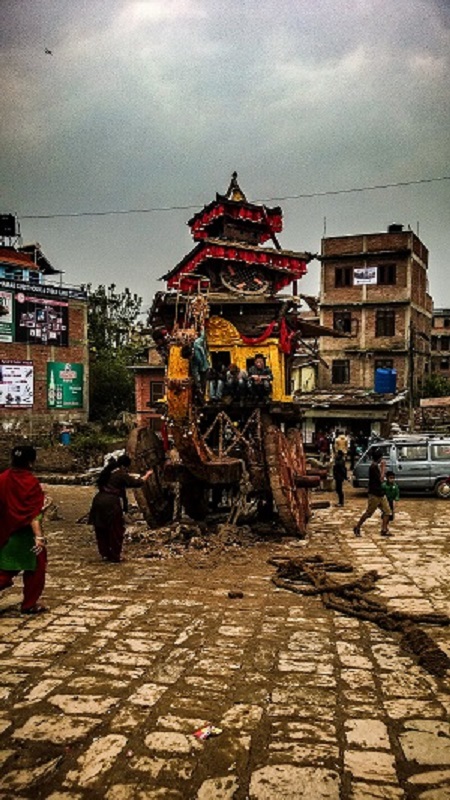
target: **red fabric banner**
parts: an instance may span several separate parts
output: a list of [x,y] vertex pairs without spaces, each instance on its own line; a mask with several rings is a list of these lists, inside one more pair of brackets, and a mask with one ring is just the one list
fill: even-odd
[[267,327],[261,335],[257,337],[250,337],[240,334],[243,342],[248,345],[256,345],[261,343],[271,336],[274,329],[277,323],[274,319]]

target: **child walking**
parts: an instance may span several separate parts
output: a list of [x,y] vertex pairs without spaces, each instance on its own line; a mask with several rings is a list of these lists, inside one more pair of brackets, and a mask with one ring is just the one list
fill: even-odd
[[390,507],[391,513],[389,517],[389,521],[393,521],[395,514],[395,502],[399,499],[400,495],[398,484],[396,482],[395,477],[395,473],[391,471],[388,471],[385,476],[385,480],[382,484],[382,488],[387,499]]

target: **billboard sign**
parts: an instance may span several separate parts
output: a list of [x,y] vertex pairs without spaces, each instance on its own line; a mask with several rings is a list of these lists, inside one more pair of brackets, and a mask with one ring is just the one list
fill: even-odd
[[0,290],[0,342],[13,342],[13,335],[14,331],[13,324],[13,296],[12,292],[4,291]]
[[23,407],[30,408],[33,404],[34,369],[31,361],[22,361],[0,360],[0,407]]
[[61,346],[68,346],[68,302],[29,295],[19,291],[15,296],[15,341],[19,342]]
[[364,268],[354,268],[353,281],[354,285],[377,285],[378,267],[366,267]]
[[68,409],[83,408],[83,364],[78,363],[48,362],[47,367],[47,404],[49,408],[60,409]]
[[38,284],[34,285],[23,281],[16,281],[4,278],[0,278],[0,290],[9,289],[17,293],[21,292],[30,296],[34,296],[45,297],[62,300],[75,299],[86,300],[88,296],[87,290],[82,287],[58,286],[47,284]]

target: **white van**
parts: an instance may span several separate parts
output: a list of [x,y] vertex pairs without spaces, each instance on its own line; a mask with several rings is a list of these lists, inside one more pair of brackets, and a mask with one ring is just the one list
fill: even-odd
[[415,493],[432,493],[443,499],[450,499],[450,437],[438,436],[430,434],[397,436],[390,440],[381,440],[373,442],[355,465],[353,473],[353,486],[358,487],[368,487],[368,473],[374,450],[381,450],[386,464],[386,469],[394,472],[400,491]]

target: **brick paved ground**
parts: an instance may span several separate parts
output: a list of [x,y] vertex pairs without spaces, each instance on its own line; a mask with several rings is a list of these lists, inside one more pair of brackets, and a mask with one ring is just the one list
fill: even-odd
[[[364,505],[364,498],[349,491],[353,507],[316,512],[307,544],[290,540],[231,550],[202,570],[191,567],[183,557],[149,560],[138,546],[128,546],[124,565],[105,565],[99,561],[89,528],[73,524],[87,506],[93,490],[79,487],[51,489],[65,519],[48,524],[50,564],[45,600],[52,606],[50,615],[26,619],[18,613],[19,587],[0,596],[1,709],[0,798],[67,800],[149,800],[155,798],[205,800],[289,800],[450,799],[449,678],[436,679],[419,667],[413,657],[400,649],[398,637],[370,624],[325,609],[317,597],[302,597],[274,587],[267,558],[276,553],[297,555],[306,549],[351,562],[359,573],[375,567],[382,576],[377,592],[392,608],[450,613],[450,504],[430,499],[402,500],[391,539],[380,539],[376,520],[367,523],[361,540],[351,534],[354,518]],[[221,726],[223,734],[199,743],[191,733],[206,720]],[[427,628],[432,637],[450,656],[450,628]],[[229,599],[228,589],[241,588],[243,599]]]

